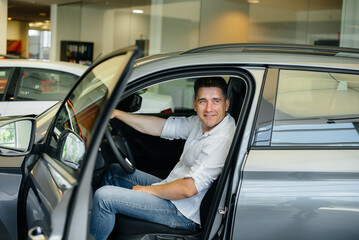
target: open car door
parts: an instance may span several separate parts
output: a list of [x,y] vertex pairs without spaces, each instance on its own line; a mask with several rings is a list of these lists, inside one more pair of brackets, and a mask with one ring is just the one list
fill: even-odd
[[[44,134],[43,130],[38,128],[31,133],[29,147],[30,153],[22,152],[26,156],[22,171],[23,175],[18,206],[18,210],[21,215],[18,226],[19,239],[87,239],[89,232],[90,210],[92,202],[92,196],[91,181],[97,153],[111,114],[117,103],[126,85],[127,79],[131,72],[134,61],[140,54],[139,50],[133,46],[118,51],[106,56],[89,68],[70,92],[63,102],[48,128],[45,132],[45,136],[41,142],[36,142],[35,134]],[[9,151],[1,155],[11,156],[15,151]],[[15,155],[22,155],[18,151]]]

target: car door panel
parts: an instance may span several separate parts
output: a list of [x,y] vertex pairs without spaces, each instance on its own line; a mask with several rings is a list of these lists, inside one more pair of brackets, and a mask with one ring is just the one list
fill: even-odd
[[41,201],[39,205],[39,197],[37,193],[35,193],[36,189],[29,189],[26,202],[27,207],[26,209],[26,213],[28,229],[31,229],[38,226],[41,226],[42,231],[47,235],[49,234],[51,230],[51,226],[48,224],[51,223],[51,216],[47,210],[45,209],[47,209],[44,203],[42,202]]
[[16,231],[17,217],[16,213],[18,193],[22,176],[20,167],[23,161],[24,157],[12,157],[9,162],[9,158],[2,157],[0,156],[0,194],[0,239],[16,239],[17,237]]
[[337,239],[339,233],[343,239],[356,239],[359,235],[359,230],[356,226],[359,220],[359,205],[357,200],[359,196],[359,161],[359,150],[353,150],[295,150],[254,150],[250,152],[243,170],[243,179],[236,210],[233,238],[248,239],[280,239],[284,238],[293,239]]
[[[358,145],[358,136],[354,129],[350,129],[351,138],[343,140],[341,129],[342,122],[347,122],[353,128],[356,110],[350,109],[343,113],[340,109],[347,109],[345,102],[336,99],[350,95],[352,90],[344,91],[336,86],[327,87],[333,80],[332,75],[339,76],[346,81],[351,78],[355,79],[355,75],[332,70],[334,74],[323,70],[310,71],[298,70],[283,70],[276,68],[268,68],[265,84],[258,109],[256,124],[248,156],[241,169],[241,183],[237,197],[234,227],[231,238],[253,239],[358,239],[359,231],[356,225],[359,220],[359,205],[357,200],[359,195],[359,150],[354,146]],[[332,102],[320,101],[318,94],[324,99],[329,96],[333,97]],[[336,121],[329,121],[332,117]],[[319,102],[322,106],[318,107]]]
[[18,192],[22,176],[20,170],[16,170],[7,168],[0,168],[0,190],[1,188],[0,197],[0,239],[17,239],[16,229],[17,219],[16,213]]
[[34,227],[41,226],[42,230],[46,236],[51,236],[51,227],[52,219],[57,217],[54,210],[63,199],[63,198],[73,186],[75,179],[60,168],[62,167],[45,154],[43,159],[37,162],[32,169],[31,174],[31,181],[35,186],[30,190],[27,202],[27,220],[28,228],[30,229]]
[[[26,198],[27,230],[38,228],[38,232],[31,232],[30,238],[84,239],[88,236],[88,219],[90,196],[91,191],[90,186],[92,176],[93,166],[87,166],[88,161],[76,158],[78,162],[72,159],[73,155],[67,160],[67,154],[79,152],[78,146],[82,149],[93,149],[94,152],[88,156],[94,162],[99,146],[97,137],[98,133],[91,133],[92,130],[105,127],[104,120],[99,121],[99,115],[104,119],[103,112],[110,102],[114,109],[115,103],[114,99],[118,100],[119,96],[112,95],[113,91],[120,92],[119,85],[124,89],[126,79],[132,66],[134,59],[133,55],[134,49],[129,47],[129,52],[120,50],[114,57],[105,57],[99,65],[93,67],[81,82],[80,80],[70,95],[69,99],[64,101],[48,130],[45,131],[44,146],[38,146],[38,161],[33,164],[28,164],[30,173],[24,184],[28,184],[28,188],[24,188]],[[90,174],[83,183],[86,187],[86,194],[78,193],[82,187],[79,175],[85,169],[90,169]],[[66,145],[67,137],[70,132],[79,142]],[[72,231],[70,226],[76,221],[76,232]],[[81,201],[77,202],[75,193],[80,195]],[[107,120],[111,110],[107,110]],[[96,142],[97,146],[91,146],[92,142]],[[130,65],[127,65],[127,60],[130,60]],[[80,175],[85,178],[85,172]],[[83,225],[78,223],[80,218]],[[81,153],[78,157],[85,157]],[[121,75],[125,69],[125,75]],[[72,150],[73,146],[77,150]],[[70,231],[65,232],[65,228]],[[137,56],[137,50],[134,55]],[[117,84],[119,80],[121,84]]]

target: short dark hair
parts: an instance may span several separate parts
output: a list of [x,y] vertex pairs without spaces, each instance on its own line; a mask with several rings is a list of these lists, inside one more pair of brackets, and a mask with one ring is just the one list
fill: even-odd
[[222,90],[222,94],[225,99],[227,99],[227,84],[225,80],[221,77],[203,77],[197,79],[194,84],[194,88],[195,98],[197,97],[198,91],[200,88],[205,87],[217,87],[221,89]]

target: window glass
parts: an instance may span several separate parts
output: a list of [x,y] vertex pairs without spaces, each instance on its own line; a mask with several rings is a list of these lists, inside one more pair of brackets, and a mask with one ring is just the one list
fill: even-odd
[[259,109],[256,125],[254,138],[252,143],[256,146],[269,146],[270,144],[273,122],[275,99],[277,87],[278,73],[278,69],[271,68],[267,70],[265,84],[260,104]]
[[182,79],[163,83],[151,86],[138,92],[138,93],[142,98],[142,102],[141,107],[138,113],[169,113],[181,111],[189,111],[193,109],[193,105],[194,93],[193,87],[195,79],[187,78],[186,79]]
[[0,94],[3,94],[5,90],[6,86],[7,83],[9,79],[10,79],[14,69],[12,68],[1,68],[0,71]]
[[279,77],[277,98],[276,103],[275,118],[271,145],[359,145],[359,75],[324,72],[281,70]]
[[[154,85],[147,88],[141,90],[137,92],[142,98],[142,102],[140,110],[136,113],[180,113],[193,112],[194,88],[194,83],[197,78],[182,78]],[[225,79],[228,84],[230,76],[219,76]]]
[[63,99],[74,85],[78,78],[78,76],[68,73],[57,71],[40,69],[24,68],[22,78],[20,82],[19,91],[18,90],[17,100],[27,100],[58,101]]
[[93,128],[98,117],[109,97],[119,77],[117,74],[119,71],[124,69],[126,63],[124,57],[128,55],[121,55],[112,58],[104,62],[92,69],[74,90],[61,109],[57,117],[53,133],[51,134],[52,140],[49,147],[46,152],[53,158],[60,161],[70,169],[76,170],[80,169],[83,156],[78,154],[79,152],[84,153],[92,136]]

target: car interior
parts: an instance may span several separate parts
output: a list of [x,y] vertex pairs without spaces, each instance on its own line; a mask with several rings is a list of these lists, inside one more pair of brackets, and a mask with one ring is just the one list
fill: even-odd
[[[94,173],[93,184],[94,193],[100,186],[102,177],[105,173],[107,168],[110,164],[120,162],[119,158],[128,159],[136,168],[164,179],[178,162],[184,146],[185,140],[173,140],[171,141],[140,133],[120,121],[116,119],[111,119],[108,128],[108,132],[101,145]],[[208,191],[201,203],[200,211],[201,223],[202,223],[201,230],[194,232],[174,229],[161,224],[153,223],[117,214],[115,228],[108,239],[133,239],[139,236],[162,234],[169,236],[181,236],[185,235],[200,238],[205,227],[208,214],[217,187],[218,177]],[[151,91],[156,90],[158,95],[167,95],[172,96],[174,104],[170,112],[166,109],[157,109],[157,112],[148,112],[145,110],[139,114],[146,114],[166,118],[174,115],[187,117],[195,114],[193,107],[193,85],[195,78],[178,80],[162,83],[158,85],[148,87],[145,91]],[[228,92],[227,96],[230,100],[230,106],[228,112],[236,121],[238,120],[246,93],[247,88],[246,83],[242,78],[230,76],[222,76],[228,83]],[[144,101],[153,101],[153,99],[140,98],[143,90],[132,93],[120,101],[117,108],[129,112],[137,112],[141,107]],[[173,91],[181,92],[180,104],[179,104]],[[113,146],[119,149],[121,157],[114,154]],[[114,144],[111,146],[112,139]]]

